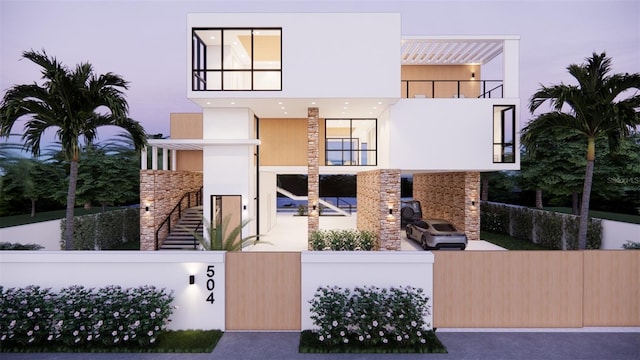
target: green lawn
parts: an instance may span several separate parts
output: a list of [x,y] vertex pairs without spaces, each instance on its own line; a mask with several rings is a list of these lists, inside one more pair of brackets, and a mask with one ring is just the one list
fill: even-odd
[[552,249],[536,244],[525,241],[508,236],[508,235],[484,231],[481,231],[480,238],[484,240],[509,250],[552,250]]
[[[46,212],[38,213],[33,217],[28,214],[0,217],[0,228],[41,222],[65,218],[65,210],[57,210]],[[88,209],[81,207],[75,209],[74,214],[76,216],[98,213],[103,211],[102,207],[95,207]],[[105,211],[122,209],[124,207],[106,207]]]
[[88,352],[129,353],[138,353],[142,352],[155,353],[211,353],[224,333],[219,330],[168,330],[161,333],[155,344],[148,346],[122,346],[105,348],[97,347],[49,346],[45,345],[27,346],[13,344],[0,348],[0,352]]
[[[590,217],[611,220],[630,223],[640,224],[640,215],[623,214],[608,212],[591,210],[589,213]],[[567,207],[545,207],[544,210],[570,214],[572,213],[572,209]]]

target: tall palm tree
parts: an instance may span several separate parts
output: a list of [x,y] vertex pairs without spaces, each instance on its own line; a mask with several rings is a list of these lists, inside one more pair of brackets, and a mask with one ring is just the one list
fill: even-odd
[[640,89],[640,74],[610,74],[611,60],[604,52],[601,54],[593,53],[591,57],[585,59],[586,63],[580,65],[572,64],[567,67],[568,72],[577,80],[578,85],[559,84],[548,87],[543,86],[530,98],[529,109],[532,114],[544,103],[549,101],[552,111],[539,115],[522,130],[521,142],[530,151],[535,153],[541,135],[553,129],[575,130],[587,141],[586,158],[587,162],[583,187],[578,241],[579,249],[586,249],[589,203],[593,176],[596,147],[596,138],[601,135],[607,137],[611,151],[617,151],[621,137],[627,137],[631,130],[636,128],[640,123],[640,116],[638,112],[640,105],[640,96],[637,92],[624,93],[629,90]]
[[73,216],[79,156],[82,145],[91,143],[97,138],[97,129],[102,126],[119,126],[131,134],[137,151],[146,145],[146,134],[141,125],[128,117],[128,105],[122,91],[127,88],[127,82],[118,75],[111,73],[96,75],[90,63],[80,63],[72,71],[53,57],[49,57],[44,50],[37,52],[32,50],[23,52],[22,56],[41,67],[43,84],[16,85],[7,90],[0,104],[0,136],[7,136],[18,119],[25,119],[23,139],[25,149],[38,156],[40,152],[40,142],[45,131],[50,128],[57,128],[55,135],[61,144],[66,160],[70,162],[69,183],[67,197],[65,239],[65,246],[67,250],[73,249]]

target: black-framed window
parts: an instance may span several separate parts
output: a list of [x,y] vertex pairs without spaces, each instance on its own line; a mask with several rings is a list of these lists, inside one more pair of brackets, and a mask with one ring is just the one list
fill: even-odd
[[493,110],[493,163],[515,163],[515,141],[516,109],[515,105],[494,105]]
[[282,28],[192,28],[192,91],[282,91]]
[[325,119],[325,165],[330,166],[373,166],[377,165],[377,119]]

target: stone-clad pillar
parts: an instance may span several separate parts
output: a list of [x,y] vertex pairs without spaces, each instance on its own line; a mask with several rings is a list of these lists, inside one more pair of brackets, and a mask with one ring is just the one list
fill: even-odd
[[[319,111],[317,107],[310,107],[308,110],[308,234],[319,229],[319,118],[318,120]],[[311,251],[311,247],[309,243],[309,248]],[[314,211],[314,205],[316,208]]]

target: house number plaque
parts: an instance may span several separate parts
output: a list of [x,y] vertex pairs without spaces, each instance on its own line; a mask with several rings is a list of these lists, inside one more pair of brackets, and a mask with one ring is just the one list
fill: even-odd
[[215,266],[213,265],[208,265],[206,273],[207,280],[206,283],[206,287],[209,292],[208,297],[207,295],[206,301],[212,304],[215,302],[214,292],[215,286],[215,282],[214,278],[215,272]]

